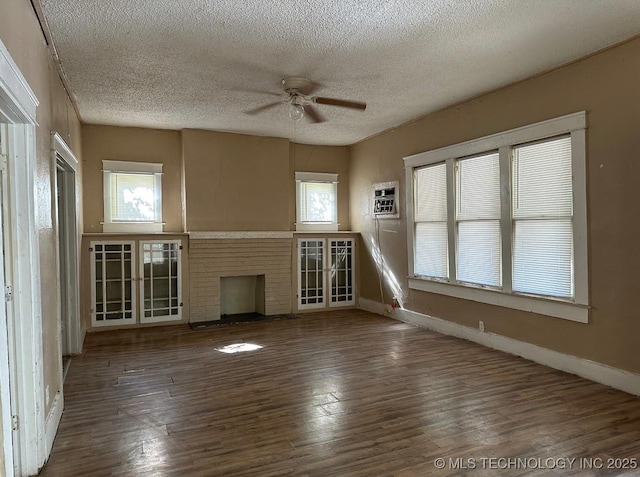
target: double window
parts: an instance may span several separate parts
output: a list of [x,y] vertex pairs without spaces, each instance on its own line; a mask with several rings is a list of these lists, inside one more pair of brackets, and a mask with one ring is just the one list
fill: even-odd
[[585,113],[578,113],[469,142],[405,158],[408,188],[407,207],[413,220],[408,220],[410,287],[584,322],[588,320],[586,236]]
[[162,232],[163,228],[162,219],[162,164],[120,161],[103,160],[104,198],[104,215],[103,232]]

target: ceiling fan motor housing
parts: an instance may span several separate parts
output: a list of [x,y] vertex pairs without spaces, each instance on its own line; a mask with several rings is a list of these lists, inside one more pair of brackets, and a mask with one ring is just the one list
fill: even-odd
[[297,76],[287,77],[282,80],[282,86],[284,91],[289,94],[293,93],[297,93],[303,91],[307,89],[311,86],[311,80],[306,78]]

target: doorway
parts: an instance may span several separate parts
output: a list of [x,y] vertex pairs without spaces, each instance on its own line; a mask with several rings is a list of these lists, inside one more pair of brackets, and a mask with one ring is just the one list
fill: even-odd
[[58,294],[59,333],[62,373],[63,381],[70,364],[70,356],[80,353],[81,347],[78,289],[79,291],[78,226],[78,214],[76,203],[77,160],[65,142],[59,134],[52,133],[52,148],[53,152],[52,165],[55,169],[54,191],[56,200],[54,206],[55,229],[57,238]]

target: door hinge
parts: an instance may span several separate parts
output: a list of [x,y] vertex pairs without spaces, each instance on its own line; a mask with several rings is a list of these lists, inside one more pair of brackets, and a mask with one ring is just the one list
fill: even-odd
[[19,425],[18,424],[18,416],[16,415],[12,415],[12,420],[11,418],[12,426],[12,430],[14,431],[18,430]]
[[11,302],[13,298],[12,286],[6,286],[5,289],[5,301],[7,302]]

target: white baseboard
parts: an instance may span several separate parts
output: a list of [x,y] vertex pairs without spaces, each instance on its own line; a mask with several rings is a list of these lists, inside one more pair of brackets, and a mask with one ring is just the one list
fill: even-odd
[[586,359],[566,354],[489,332],[481,332],[480,330],[405,309],[396,309],[389,315],[385,314],[385,305],[371,300],[360,298],[359,305],[361,309],[435,331],[440,333],[465,339],[498,350],[522,357],[529,360],[615,388],[636,395],[640,395],[640,375]]
[[62,392],[57,392],[54,398],[52,406],[46,420],[45,427],[45,444],[46,456],[45,461],[48,460],[58,428],[62,416],[64,404],[63,401]]

